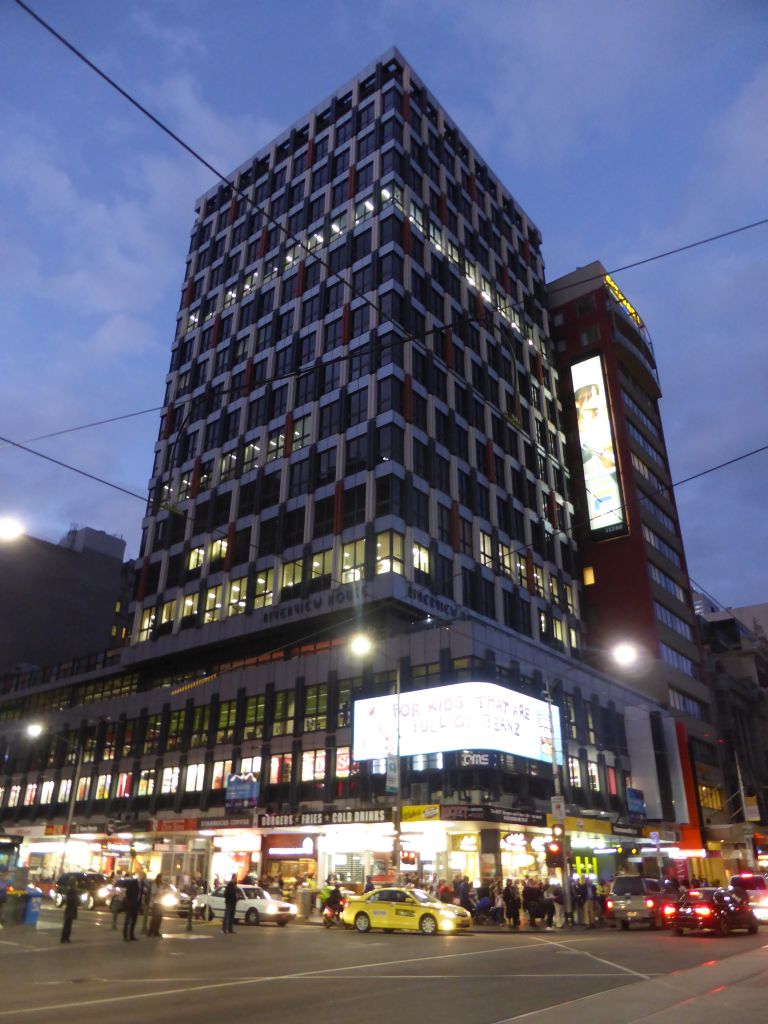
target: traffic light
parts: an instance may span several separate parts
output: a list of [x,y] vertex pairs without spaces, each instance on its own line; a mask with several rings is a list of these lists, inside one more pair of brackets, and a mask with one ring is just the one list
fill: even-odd
[[545,857],[547,868],[556,868],[562,866],[563,846],[561,842],[556,840],[551,840],[546,844],[545,851]]

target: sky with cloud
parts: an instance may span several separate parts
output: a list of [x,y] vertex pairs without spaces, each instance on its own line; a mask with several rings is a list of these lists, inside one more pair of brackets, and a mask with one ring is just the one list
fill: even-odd
[[[357,1],[137,0],[29,0],[33,8],[210,161],[227,173],[394,44],[542,230],[548,279],[598,258],[611,268],[768,216],[768,13],[763,0],[610,2],[606,0]],[[161,405],[196,198],[214,183],[212,177],[11,2],[0,6],[0,223],[0,299],[3,311],[0,350],[0,434],[17,441]],[[618,275],[619,283],[649,326],[659,367],[664,421],[673,477],[677,481],[768,443],[768,353],[765,325],[767,226]],[[677,496],[691,576],[720,602],[731,606],[768,601],[768,455],[767,451],[678,488]],[[15,514],[35,536],[58,541],[73,522],[124,535],[130,556],[137,554],[143,502],[12,448],[0,447],[0,514]],[[31,447],[144,496],[160,414],[153,413],[33,443]]]

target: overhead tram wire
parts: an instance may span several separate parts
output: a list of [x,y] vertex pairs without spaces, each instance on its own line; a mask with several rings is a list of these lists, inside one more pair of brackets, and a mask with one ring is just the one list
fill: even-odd
[[329,279],[336,278],[348,285],[353,296],[361,299],[382,318],[381,308],[363,293],[356,289],[351,278],[347,280],[339,271],[333,271],[329,264],[308,247],[268,213],[265,207],[260,206],[245,192],[192,146],[184,140],[68,40],[43,18],[21,0],[15,0],[17,5],[75,56],[93,71],[105,82],[218,179],[222,183],[230,188],[254,210],[263,215],[266,221],[283,235],[285,240],[299,248],[307,255],[317,260],[329,274]]
[[[62,429],[25,439],[21,444],[28,444],[69,434],[95,427],[106,425],[137,417],[162,410],[164,406],[159,406],[123,414]],[[0,449],[14,446],[14,441],[4,444],[0,444]]]

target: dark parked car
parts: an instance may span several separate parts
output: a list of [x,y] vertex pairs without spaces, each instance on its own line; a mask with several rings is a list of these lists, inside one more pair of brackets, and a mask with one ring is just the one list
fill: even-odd
[[111,894],[111,889],[106,875],[100,873],[88,871],[84,872],[66,872],[61,876],[52,890],[51,895],[56,906],[62,906],[70,885],[70,881],[73,877],[77,888],[81,893],[81,902],[88,911],[98,905],[105,905]]
[[[190,906],[195,897],[187,892],[177,889],[173,884],[167,884],[163,902],[165,914],[174,914],[185,919],[188,915]],[[120,914],[123,910],[128,878],[121,878],[109,887],[110,891],[107,901],[109,908]]]
[[758,922],[750,906],[748,898],[731,890],[720,888],[696,888],[688,890],[676,903],[667,903],[664,907],[665,916],[677,935],[681,936],[687,931],[713,931],[725,938],[733,929],[744,929],[754,935],[758,930]]

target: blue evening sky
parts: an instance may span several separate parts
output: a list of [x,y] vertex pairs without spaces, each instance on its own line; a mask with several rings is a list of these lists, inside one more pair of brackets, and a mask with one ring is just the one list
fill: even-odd
[[[768,216],[768,9],[762,0],[731,1],[491,0],[356,0],[132,0],[29,0],[39,13],[213,162],[228,172],[392,45],[396,45],[543,232],[548,280],[596,258],[613,267]],[[0,434],[18,440],[161,404],[195,201],[214,179],[30,19],[12,0],[0,5],[0,285],[3,317],[0,350]],[[767,443],[765,314],[768,226],[619,275],[619,282],[650,328],[660,371],[665,429],[675,481]],[[768,601],[768,451],[679,488],[677,495],[691,575],[725,605]],[[136,555],[143,503],[11,448],[0,449],[0,514],[16,514],[34,535],[57,541],[73,522],[121,534]],[[144,495],[160,416],[153,414],[36,443],[39,450]]]

